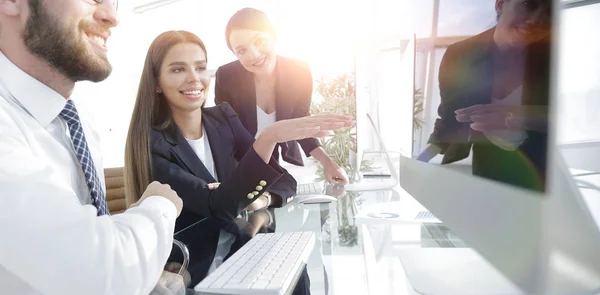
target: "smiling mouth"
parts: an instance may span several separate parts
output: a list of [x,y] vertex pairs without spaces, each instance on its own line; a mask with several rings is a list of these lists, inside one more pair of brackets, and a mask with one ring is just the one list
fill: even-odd
[[86,36],[94,43],[101,47],[106,47],[107,37],[106,37],[102,35],[91,32],[86,32]]
[[257,62],[252,64],[254,65],[252,66],[260,66],[264,64],[266,60],[266,57],[263,58]]
[[540,28],[534,27],[517,27],[517,30],[521,33],[525,35],[543,35],[546,31]]
[[180,93],[181,93],[188,96],[199,96],[203,93],[203,89],[198,89],[200,90],[196,90],[180,91]]

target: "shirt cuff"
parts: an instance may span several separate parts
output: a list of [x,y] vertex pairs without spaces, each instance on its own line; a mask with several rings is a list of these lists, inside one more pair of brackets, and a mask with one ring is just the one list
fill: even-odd
[[177,210],[174,204],[170,201],[164,197],[160,196],[150,196],[139,205],[139,207],[151,210],[160,211],[164,217],[174,221],[177,217]]

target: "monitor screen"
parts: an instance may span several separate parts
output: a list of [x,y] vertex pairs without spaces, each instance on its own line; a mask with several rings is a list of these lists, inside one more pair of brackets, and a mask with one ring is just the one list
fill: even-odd
[[[548,111],[550,96],[550,81],[552,0],[536,0],[532,1],[463,1],[472,9],[462,9],[461,18],[465,18],[464,22],[454,24],[457,31],[472,32],[466,35],[460,34],[434,37],[430,48],[429,61],[421,66],[430,67],[425,73],[424,128],[417,130],[424,142],[417,156],[419,160],[443,165],[484,178],[527,189],[541,192],[545,191],[548,148]],[[457,9],[453,1],[439,1],[439,25],[445,23],[448,8]],[[481,19],[481,15],[489,15],[488,26],[483,28],[481,23],[470,24],[478,29],[470,28],[469,16],[464,14],[472,14],[474,19]]]

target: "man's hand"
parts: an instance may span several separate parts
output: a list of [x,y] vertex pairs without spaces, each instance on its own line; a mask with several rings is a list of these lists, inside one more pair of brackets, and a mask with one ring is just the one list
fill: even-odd
[[[171,262],[166,264],[164,269],[165,271],[177,274],[181,273],[180,272],[182,267],[183,267],[181,263],[175,262]],[[187,269],[184,269],[182,275],[185,286],[189,286],[191,282],[191,276]]]
[[163,271],[163,272],[158,282],[155,287],[149,295],[185,295],[186,292],[186,288],[183,277],[177,274],[167,271]]
[[172,202],[175,206],[177,211],[177,215],[178,217],[182,210],[183,203],[175,191],[171,189],[169,185],[163,184],[157,181],[153,181],[155,182],[150,183],[140,199],[135,203],[130,206],[130,208],[138,206],[146,199],[151,196],[160,196],[165,198]]

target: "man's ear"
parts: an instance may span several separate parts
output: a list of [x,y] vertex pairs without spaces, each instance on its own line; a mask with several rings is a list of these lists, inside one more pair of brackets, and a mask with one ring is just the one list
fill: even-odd
[[26,4],[25,5],[26,0],[0,0],[0,14],[2,14],[10,16],[16,16],[20,14],[23,10]]

